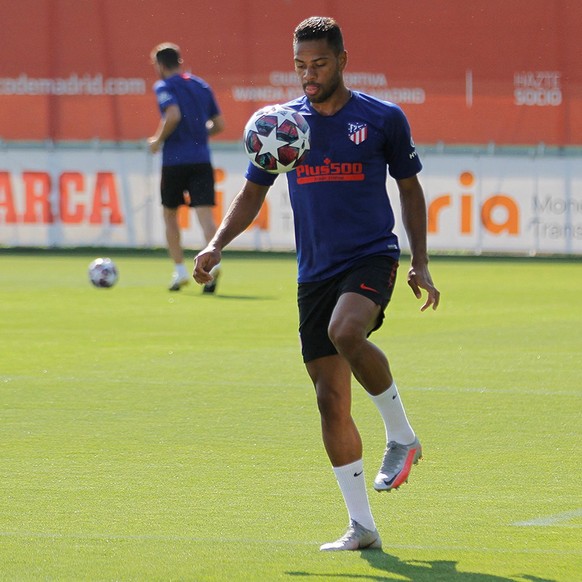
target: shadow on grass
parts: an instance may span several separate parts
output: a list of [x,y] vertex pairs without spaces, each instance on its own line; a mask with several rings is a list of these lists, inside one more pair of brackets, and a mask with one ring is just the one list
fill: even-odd
[[295,577],[313,577],[326,579],[365,580],[377,582],[394,581],[395,574],[410,582],[523,582],[527,581],[536,582],[555,582],[557,581],[525,574],[510,578],[489,574],[473,572],[464,572],[456,570],[457,562],[440,560],[431,561],[415,560],[401,560],[396,556],[388,554],[381,550],[368,550],[360,552],[362,557],[374,568],[386,573],[386,577],[382,573],[374,574],[337,574],[313,573],[298,571],[286,572],[287,575]]
[[236,295],[222,294],[223,293],[216,295],[216,299],[221,300],[234,300],[232,299],[241,300],[252,300],[271,301],[279,299],[277,296],[261,295]]
[[221,294],[211,295],[207,294],[207,295],[202,294],[203,297],[212,298],[216,300],[232,300],[255,301],[270,301],[279,299],[275,296],[261,295],[241,295],[227,294],[219,293]]
[[280,297],[273,295],[251,295],[249,294],[241,295],[218,292],[214,294],[205,293],[195,288],[192,290],[181,291],[180,296],[196,299],[215,300],[215,301],[224,300],[261,301],[269,301],[278,300]]

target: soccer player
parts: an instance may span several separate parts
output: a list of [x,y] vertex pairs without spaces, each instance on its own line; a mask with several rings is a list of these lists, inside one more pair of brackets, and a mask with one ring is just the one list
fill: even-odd
[[[407,480],[412,465],[422,456],[420,441],[409,423],[385,354],[367,338],[380,327],[393,290],[399,257],[399,243],[393,231],[394,217],[386,190],[387,168],[399,187],[404,225],[412,252],[407,282],[418,299],[428,293],[421,309],[437,308],[440,295],[429,274],[426,238],[426,202],[417,175],[421,167],[407,121],[399,107],[345,87],[343,74],[348,59],[339,25],[330,17],[312,17],[300,23],[294,31],[294,64],[305,95],[286,104],[306,117],[311,129],[311,149],[305,161],[287,176],[294,217],[298,265],[299,328],[304,362],[315,389],[321,420],[323,442],[347,507],[350,522],[346,534],[334,542],[323,544],[321,550],[352,550],[381,547],[381,540],[369,505],[363,470],[361,438],[351,415],[351,378],[352,374],[368,393],[384,420],[387,447],[373,486],[378,491],[391,491]],[[244,184],[209,245],[196,258],[194,277],[202,285],[211,279],[210,271],[221,259],[221,250],[250,224],[258,212],[275,177],[249,164]]]
[[[182,60],[179,47],[171,43],[163,43],[154,48],[151,55],[154,67],[160,78],[154,87],[161,117],[156,133],[148,139],[149,148],[152,153],[156,153],[163,147],[161,194],[166,235],[169,254],[174,263],[174,271],[169,291],[178,291],[191,280],[185,265],[178,218],[178,207],[186,203],[195,210],[207,244],[217,232],[211,209],[215,204],[214,177],[207,137],[217,134],[224,129],[224,121],[210,86],[203,80],[191,74],[182,72]],[[212,279],[204,287],[204,292],[211,293],[215,291],[219,268],[218,264],[214,269]]]

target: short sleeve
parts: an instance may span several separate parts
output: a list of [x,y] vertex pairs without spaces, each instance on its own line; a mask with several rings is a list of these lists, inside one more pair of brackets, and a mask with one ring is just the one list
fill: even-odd
[[249,162],[245,175],[245,177],[248,181],[264,186],[272,186],[276,179],[279,174],[272,174],[260,169],[253,164]]
[[160,112],[164,112],[170,105],[177,104],[177,100],[175,96],[164,82],[158,82],[154,85],[154,89],[158,105]]
[[386,122],[387,141],[386,156],[390,175],[395,179],[404,179],[418,174],[422,168],[422,164],[419,158],[413,139],[412,139],[410,126],[404,113],[397,105],[393,105],[390,109],[390,114]]

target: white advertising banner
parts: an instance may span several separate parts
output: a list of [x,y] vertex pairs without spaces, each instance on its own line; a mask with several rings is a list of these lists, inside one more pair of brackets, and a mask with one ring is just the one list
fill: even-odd
[[[144,150],[124,148],[101,148],[97,145],[93,148],[12,148],[5,145],[0,151],[0,246],[63,247],[86,246],[121,247],[164,247],[165,242],[159,195],[159,156],[152,156]],[[437,251],[490,252],[528,254],[582,254],[582,165],[580,157],[531,155],[439,154],[427,152],[421,155],[425,167],[420,176],[428,202],[429,247]],[[284,177],[279,177],[271,189],[264,207],[251,228],[232,243],[231,249],[292,250],[294,246],[292,213]],[[213,152],[217,196],[216,219],[221,218],[241,186],[247,162],[242,150],[234,146]],[[203,245],[202,234],[194,215],[184,208],[180,213],[184,245],[195,250]],[[389,179],[389,194],[398,218],[400,212],[396,184]],[[400,223],[397,229],[403,249],[408,247]]]
[[489,155],[433,155],[423,157],[425,167],[422,178],[429,206],[429,243],[431,249],[468,251],[476,253],[489,252],[532,254],[582,254],[582,165],[580,158],[547,156]]

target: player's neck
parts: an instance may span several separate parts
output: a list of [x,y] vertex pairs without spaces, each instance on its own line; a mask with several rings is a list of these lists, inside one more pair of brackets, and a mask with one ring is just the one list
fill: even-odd
[[171,77],[176,75],[181,74],[181,70],[180,66],[175,68],[164,68],[162,72],[162,77],[163,79],[167,79]]
[[352,94],[350,90],[343,85],[341,85],[330,97],[323,102],[319,103],[311,103],[311,105],[320,115],[327,116],[332,116],[343,108],[350,99]]

